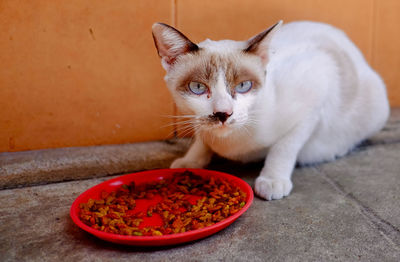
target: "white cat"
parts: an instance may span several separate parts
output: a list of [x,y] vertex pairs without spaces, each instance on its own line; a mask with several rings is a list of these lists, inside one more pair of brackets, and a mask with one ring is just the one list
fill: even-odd
[[229,40],[217,41],[206,40],[196,45],[181,33],[168,25],[157,23],[153,25],[153,37],[166,73],[165,80],[179,109],[189,117],[195,131],[195,139],[185,156],[174,161],[170,167],[204,168],[209,162],[213,153],[229,159],[246,162],[265,158],[265,164],[255,183],[255,193],[266,200],[279,199],[288,195],[292,188],[291,175],[296,161],[302,164],[329,161],[344,155],[361,141],[377,132],[384,126],[389,114],[389,106],[384,83],[379,76],[368,64],[359,50],[346,36],[343,32],[329,25],[313,22],[295,22],[283,25],[281,20],[274,26],[246,41],[233,41]]

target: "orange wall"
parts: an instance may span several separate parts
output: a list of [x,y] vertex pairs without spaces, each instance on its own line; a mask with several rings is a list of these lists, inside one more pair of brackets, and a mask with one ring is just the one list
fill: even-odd
[[0,0],[0,151],[17,151],[34,149],[134,142],[164,139],[173,136],[173,119],[166,117],[176,112],[173,102],[163,82],[163,73],[151,36],[152,22],[161,21],[175,26],[196,42],[206,38],[243,40],[261,31],[281,18],[286,22],[299,19],[315,20],[331,23],[345,30],[361,49],[371,64],[383,77],[388,87],[391,106],[400,106],[400,50],[400,38],[398,29],[400,25],[400,0],[304,0],[300,1],[286,0],[160,0],[58,1],[38,0],[32,1]]

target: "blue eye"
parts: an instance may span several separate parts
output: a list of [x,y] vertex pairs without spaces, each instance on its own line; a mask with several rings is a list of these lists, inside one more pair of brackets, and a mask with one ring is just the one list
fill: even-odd
[[252,87],[252,82],[250,81],[244,81],[242,82],[236,86],[235,87],[235,91],[239,93],[245,93],[249,91]]
[[201,95],[205,93],[207,91],[207,87],[203,84],[198,82],[190,82],[188,88],[189,86],[190,91],[197,95]]

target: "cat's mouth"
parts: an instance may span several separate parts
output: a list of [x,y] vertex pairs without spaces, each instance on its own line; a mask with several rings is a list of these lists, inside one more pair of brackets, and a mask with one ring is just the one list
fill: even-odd
[[235,119],[231,118],[226,119],[223,121],[217,117],[213,116],[215,115],[210,115],[207,120],[207,129],[213,133],[218,136],[225,136],[232,132],[232,126],[235,122]]
[[213,118],[215,117],[211,117],[208,119],[208,123],[210,127],[214,128],[225,129],[230,127],[235,121],[234,119],[230,119],[226,121],[221,121],[217,119]]

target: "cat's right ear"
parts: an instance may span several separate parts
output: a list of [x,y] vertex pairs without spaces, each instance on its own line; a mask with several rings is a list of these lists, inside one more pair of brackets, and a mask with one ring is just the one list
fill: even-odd
[[167,72],[174,63],[177,57],[186,53],[196,51],[199,49],[197,45],[192,42],[185,36],[180,32],[174,28],[168,25],[161,23],[155,23],[152,27],[153,38],[160,57],[162,65]]
[[277,23],[266,30],[253,37],[247,41],[247,47],[244,51],[247,53],[251,53],[256,55],[260,57],[263,64],[265,65],[268,61],[268,52],[270,41],[273,35],[281,28],[283,22],[282,20]]

